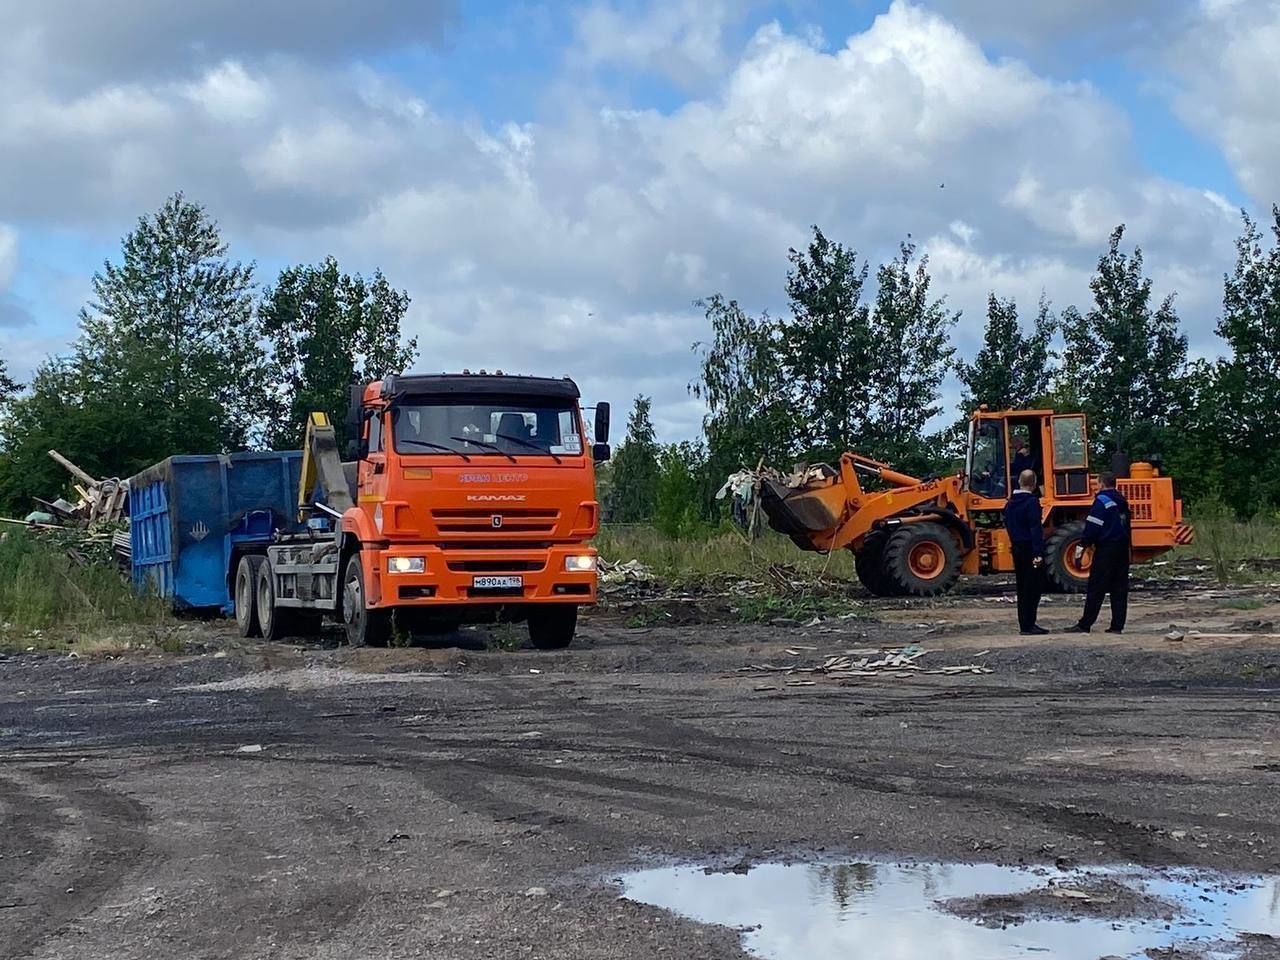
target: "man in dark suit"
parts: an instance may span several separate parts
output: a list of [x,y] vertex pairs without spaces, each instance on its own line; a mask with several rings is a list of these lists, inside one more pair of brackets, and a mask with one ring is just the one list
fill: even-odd
[[1037,625],[1036,621],[1042,590],[1042,571],[1045,549],[1042,510],[1036,491],[1038,480],[1034,470],[1026,469],[1019,476],[1019,488],[1009,498],[1004,509],[1004,524],[1012,546],[1017,588],[1019,628],[1022,635],[1044,635],[1049,631]]

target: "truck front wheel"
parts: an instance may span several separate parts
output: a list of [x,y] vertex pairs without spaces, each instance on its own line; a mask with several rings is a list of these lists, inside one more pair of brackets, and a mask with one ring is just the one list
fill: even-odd
[[349,645],[382,647],[387,645],[391,631],[391,623],[388,611],[367,609],[366,600],[365,581],[359,553],[352,555],[347,561],[343,580],[342,609],[343,623]]
[[571,643],[575,633],[579,607],[575,605],[549,605],[529,611],[528,624],[530,639],[534,647],[540,650],[557,650],[567,648]]

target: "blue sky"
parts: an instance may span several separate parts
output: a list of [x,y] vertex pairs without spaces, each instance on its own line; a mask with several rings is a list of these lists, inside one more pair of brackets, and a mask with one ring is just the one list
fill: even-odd
[[689,346],[705,332],[692,300],[719,290],[756,310],[781,310],[786,251],[815,223],[876,262],[908,232],[932,258],[936,289],[965,314],[955,336],[964,353],[977,343],[988,290],[1031,302],[1043,291],[1058,305],[1086,300],[1088,273],[1111,226],[1126,221],[1162,292],[1175,291],[1196,353],[1214,353],[1213,322],[1241,206],[1259,212],[1280,198],[1276,123],[1266,91],[1279,82],[1280,0],[1079,0],[1071,5],[998,0],[778,0],[423,3],[370,0],[357,20],[341,0],[262,0],[245,22],[227,16],[233,0],[178,7],[156,0],[122,0],[108,13],[50,0],[0,9],[0,251],[0,350],[19,376],[71,341],[91,277],[135,219],[181,188],[219,220],[237,258],[257,260],[264,283],[283,265],[335,254],[348,269],[382,268],[415,298],[410,322],[432,367],[491,366],[575,374],[600,396],[654,395],[660,430],[671,437],[695,431],[701,411],[683,388],[695,369]]

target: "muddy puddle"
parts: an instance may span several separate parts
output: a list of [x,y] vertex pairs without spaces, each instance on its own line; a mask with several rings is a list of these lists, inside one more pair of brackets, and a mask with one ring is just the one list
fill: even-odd
[[621,878],[624,896],[694,919],[741,929],[747,951],[770,960],[816,960],[894,957],[903,960],[962,960],[1139,958],[1143,960],[1280,960],[1280,878],[1223,876],[1182,870],[1015,868],[977,864],[860,862],[792,865],[769,864],[721,872],[685,867],[641,871]]

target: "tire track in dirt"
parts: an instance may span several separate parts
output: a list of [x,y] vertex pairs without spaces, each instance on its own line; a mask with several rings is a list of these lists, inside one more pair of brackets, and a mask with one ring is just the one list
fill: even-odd
[[17,819],[6,819],[6,834],[17,838],[32,834],[39,838],[31,857],[24,857],[17,873],[4,875],[6,900],[20,905],[0,911],[0,940],[14,959],[33,954],[43,942],[94,910],[127,872],[147,858],[148,852],[143,835],[147,818],[145,808],[126,797],[87,785],[66,767],[21,767],[10,765],[0,769],[0,794]]

